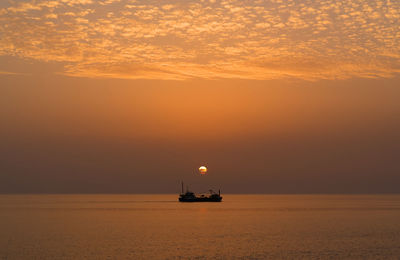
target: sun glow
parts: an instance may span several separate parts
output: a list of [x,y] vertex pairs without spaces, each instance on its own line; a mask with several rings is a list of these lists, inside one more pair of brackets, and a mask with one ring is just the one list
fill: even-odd
[[199,172],[201,175],[205,175],[206,174],[208,170],[205,166],[201,166],[200,168],[199,166]]

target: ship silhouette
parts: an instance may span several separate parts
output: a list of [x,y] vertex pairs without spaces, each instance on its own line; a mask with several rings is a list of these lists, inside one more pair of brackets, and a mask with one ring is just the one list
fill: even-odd
[[209,190],[209,194],[203,194],[197,195],[189,190],[187,186],[186,191],[185,193],[183,187],[184,185],[182,181],[181,193],[179,196],[179,201],[182,202],[220,202],[222,201],[222,197],[220,195],[220,189],[216,194],[213,190]]

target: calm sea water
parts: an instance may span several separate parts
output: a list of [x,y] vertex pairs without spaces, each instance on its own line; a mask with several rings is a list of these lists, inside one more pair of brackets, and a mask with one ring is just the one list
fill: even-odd
[[0,259],[7,259],[261,259],[400,259],[400,195],[224,195],[223,203],[177,203],[177,195],[1,195],[0,200]]

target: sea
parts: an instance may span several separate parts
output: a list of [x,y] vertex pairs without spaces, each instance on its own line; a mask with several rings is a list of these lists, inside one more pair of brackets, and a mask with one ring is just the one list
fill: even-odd
[[181,203],[177,201],[178,194],[152,195],[102,195],[0,195],[0,259],[400,259],[400,195],[246,195],[224,194],[222,203]]

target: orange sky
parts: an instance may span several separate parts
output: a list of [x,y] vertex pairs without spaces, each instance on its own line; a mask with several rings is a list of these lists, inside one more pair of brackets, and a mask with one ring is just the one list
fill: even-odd
[[[17,1],[1,4],[0,8],[0,54],[13,56],[29,60],[60,63],[63,67],[57,72],[66,75],[82,77],[145,79],[176,79],[205,78],[276,79],[290,77],[306,79],[331,79],[357,77],[387,77],[399,72],[398,61],[400,57],[399,31],[400,5],[398,1],[383,0],[371,1],[355,1],[265,0],[243,1],[235,0],[167,1],[115,0],[94,1],[90,0],[39,0],[35,1]],[[23,72],[31,73],[23,70],[11,71],[2,67],[2,74]]]
[[61,0],[57,1],[14,1],[0,4],[0,143],[0,192],[175,192],[181,179],[196,183],[195,169],[204,164],[208,166],[210,183],[224,187],[227,192],[300,193],[316,192],[341,193],[400,192],[400,166],[396,155],[400,153],[400,62],[399,31],[400,5],[397,1],[294,1],[290,0],[250,1],[162,1],[118,0]]

